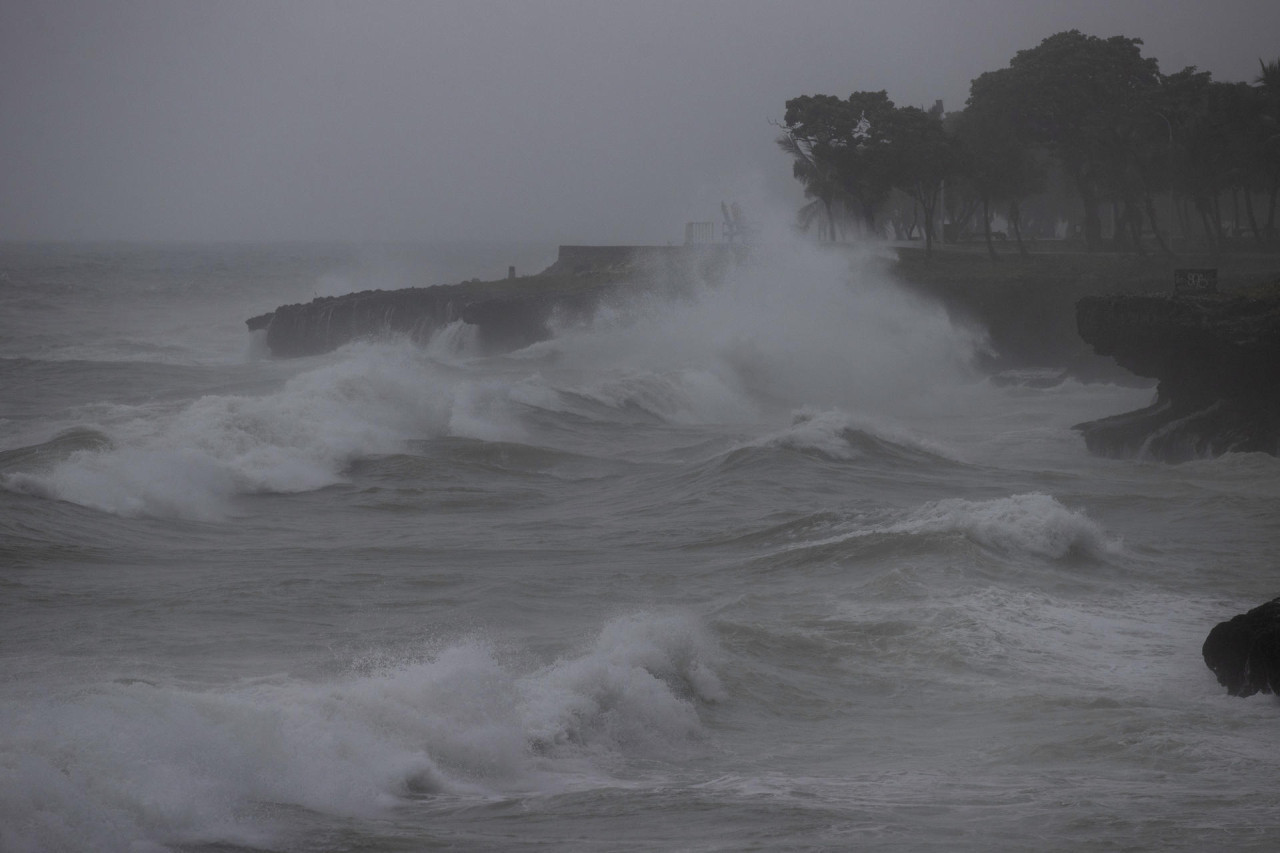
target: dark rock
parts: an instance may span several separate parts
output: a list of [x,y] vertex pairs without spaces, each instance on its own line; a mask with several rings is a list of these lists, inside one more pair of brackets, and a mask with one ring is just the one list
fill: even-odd
[[591,315],[598,304],[624,284],[631,288],[686,289],[694,282],[715,282],[732,262],[742,262],[740,248],[715,244],[672,247],[562,246],[556,263],[538,275],[491,282],[474,281],[455,285],[367,291],[284,306],[245,321],[250,331],[264,331],[270,353],[284,358],[325,353],[358,338],[398,334],[423,344],[442,327],[458,320],[477,327],[477,339],[484,352],[512,351],[548,338],[555,321],[580,322]]
[[1112,356],[1122,366],[1140,376],[1159,379],[1155,404],[1140,410],[1078,425],[1091,452],[1114,457],[1147,456],[1173,462],[1231,452],[1262,452],[1280,455],[1280,296],[1198,295],[1087,296],[1077,303],[1077,325],[1081,337],[1100,355]]
[[1227,688],[1229,695],[1245,697],[1260,693],[1280,693],[1280,597],[1217,625],[1211,630],[1203,645],[1202,652],[1206,664],[1214,673],[1219,683]]
[[568,323],[582,322],[591,315],[605,292],[603,287],[583,292],[571,293],[536,293],[483,300],[467,305],[461,313],[461,320],[477,327],[481,347],[490,352],[512,351],[549,338],[553,319]]
[[274,311],[246,321],[250,330],[266,329],[266,344],[273,355],[290,357],[312,355],[329,351],[358,338],[383,334],[401,334],[424,343],[435,331],[460,317],[463,310],[472,300],[463,293],[460,285],[388,291],[375,290],[317,299],[309,303],[281,306]]

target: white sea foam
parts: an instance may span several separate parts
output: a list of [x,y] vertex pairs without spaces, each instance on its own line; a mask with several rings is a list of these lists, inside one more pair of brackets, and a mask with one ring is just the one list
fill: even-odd
[[405,440],[450,435],[493,440],[517,440],[521,433],[506,405],[505,382],[472,380],[434,360],[405,341],[349,346],[326,364],[292,378],[280,391],[262,396],[210,395],[175,410],[127,406],[127,417],[115,410],[110,423],[98,425],[112,440],[112,448],[76,452],[52,469],[10,474],[0,480],[6,489],[71,501],[121,515],[174,516],[214,521],[231,513],[230,498],[239,493],[307,491],[342,481],[342,468],[355,458],[398,451]]
[[1039,493],[1028,493],[987,501],[948,499],[928,504],[901,521],[885,526],[884,533],[932,533],[959,532],[985,546],[1008,552],[1032,554],[1058,559],[1077,551],[1090,556],[1101,556],[1118,550],[1119,542],[1109,538],[1103,528],[1082,512],[1067,508],[1051,496]]
[[923,535],[952,533],[964,536],[985,547],[1011,554],[1023,554],[1058,559],[1077,553],[1093,557],[1101,557],[1119,552],[1121,544],[1083,512],[1068,508],[1051,496],[1040,493],[1028,493],[990,500],[946,499],[928,503],[893,520],[867,525],[818,541],[795,545],[792,549],[824,546],[871,535]]
[[946,459],[955,457],[955,452],[940,443],[918,434],[912,430],[874,417],[857,416],[838,410],[822,410],[806,407],[793,413],[791,426],[769,434],[753,442],[754,446],[784,448],[815,451],[835,459],[848,460],[862,455],[854,440],[861,434],[907,449]]
[[637,614],[616,619],[607,624],[592,648],[583,656],[563,660],[521,682],[525,730],[540,747],[555,752],[568,745],[598,751],[623,749],[661,752],[698,734],[700,727],[696,703],[721,701],[726,697],[713,668],[719,655],[714,642],[694,619],[678,614]]
[[565,366],[597,372],[676,377],[711,388],[712,405],[689,416],[713,420],[782,407],[784,411],[804,405],[882,412],[913,410],[940,387],[972,381],[969,363],[980,342],[971,332],[952,325],[942,308],[913,297],[889,282],[879,258],[819,251],[810,247],[778,245],[758,248],[748,263],[730,269],[723,281],[702,287],[680,299],[644,297],[602,309],[589,329],[564,329],[555,344],[538,348],[543,358],[553,348]]
[[287,681],[200,692],[138,683],[114,684],[76,696],[7,706],[0,729],[0,849],[18,851],[79,848],[90,837],[104,850],[148,849],[145,843],[223,842],[268,845],[274,805],[296,805],[327,814],[373,817],[409,797],[440,795],[471,797],[559,789],[582,773],[607,774],[610,761],[663,754],[701,736],[698,706],[725,698],[715,672],[718,648],[696,619],[679,614],[638,613],[611,620],[587,647],[541,668],[520,669],[504,661],[506,656],[481,639],[462,640],[425,657],[321,684]]

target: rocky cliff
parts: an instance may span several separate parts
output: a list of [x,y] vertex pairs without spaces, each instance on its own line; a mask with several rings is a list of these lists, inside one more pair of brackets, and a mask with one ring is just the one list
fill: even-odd
[[495,293],[490,289],[464,284],[389,290],[374,290],[316,299],[309,303],[287,305],[245,321],[250,331],[265,330],[267,346],[273,355],[283,357],[307,356],[330,351],[355,339],[380,335],[402,335],[423,344],[438,330],[457,320],[476,326],[480,345],[486,352],[510,351],[549,337],[548,323],[556,310],[571,316],[589,312],[606,290],[603,284],[572,290],[545,289],[526,293],[515,292]]
[[1091,452],[1114,457],[1147,456],[1173,462],[1237,451],[1258,451],[1280,456],[1280,294],[1274,291],[1261,295],[1219,294],[1174,295],[1152,294],[1084,297],[1075,306],[1079,334],[1100,355],[1110,356],[1134,374],[1159,380],[1155,403],[1145,409],[1078,425]]
[[732,246],[715,244],[671,247],[562,246],[556,263],[537,275],[489,282],[474,281],[453,285],[365,291],[283,306],[245,321],[250,331],[263,331],[271,354],[282,357],[308,356],[329,351],[358,338],[390,334],[406,336],[422,344],[443,327],[458,320],[476,327],[479,346],[488,353],[514,350],[549,337],[553,317],[571,323],[589,316],[600,302],[624,288],[687,288],[694,281],[715,281],[735,257]]

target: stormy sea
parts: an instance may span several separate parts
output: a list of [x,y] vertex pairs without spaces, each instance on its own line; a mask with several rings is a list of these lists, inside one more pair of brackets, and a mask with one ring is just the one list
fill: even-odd
[[1271,850],[1280,821],[1280,710],[1274,697],[1229,698],[1202,662],[1199,648],[1210,627],[1279,593],[1280,460],[1245,453],[1177,465],[1090,457],[1072,424],[1148,404],[1151,386],[1081,382],[1048,370],[993,374],[980,368],[985,334],[893,284],[881,253],[837,254],[801,248],[760,249],[717,283],[667,297],[640,288],[529,348],[482,355],[468,325],[446,326],[423,345],[392,337],[356,341],[320,357],[273,359],[243,320],[317,295],[502,276],[510,262],[531,270],[554,259],[554,246],[360,247],[312,245],[6,245],[0,248],[0,851],[841,850]]

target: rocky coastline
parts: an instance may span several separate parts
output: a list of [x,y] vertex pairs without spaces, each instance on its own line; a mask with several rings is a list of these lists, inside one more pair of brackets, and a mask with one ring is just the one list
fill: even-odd
[[552,323],[573,323],[589,317],[600,303],[622,293],[649,289],[676,290],[690,287],[694,281],[717,280],[738,256],[739,246],[708,244],[670,247],[597,246],[561,246],[556,262],[538,274],[485,282],[479,281],[392,290],[369,290],[283,306],[245,321],[250,332],[263,332],[268,350],[275,357],[299,357],[326,353],[359,338],[393,335],[404,336],[423,344],[446,325],[459,321],[475,327],[479,346],[484,353],[511,351],[550,337]]
[[[1018,259],[995,265],[965,252],[925,261],[904,249],[890,273],[907,288],[941,301],[958,321],[975,323],[987,332],[991,346],[986,365],[993,373],[1043,367],[1087,381],[1157,380],[1156,400],[1147,408],[1077,425],[1090,451],[1115,458],[1147,457],[1174,463],[1236,451],[1280,454],[1280,286],[1241,288],[1240,283],[1256,284],[1266,259],[1225,272],[1232,283],[1230,293],[1177,294],[1154,292],[1173,272],[1157,264],[1104,256],[1058,254]],[[277,358],[324,354],[358,338],[395,334],[423,343],[457,320],[474,327],[478,344],[484,353],[511,351],[550,337],[554,326],[585,321],[602,302],[647,291],[677,292],[720,279],[731,265],[743,261],[743,246],[706,244],[674,247],[562,246],[556,262],[536,275],[395,290],[370,290],[280,307],[246,321],[250,330],[263,333],[267,348]]]
[[1133,374],[1158,380],[1155,402],[1147,408],[1077,425],[1091,452],[1115,458],[1147,457],[1174,463],[1232,452],[1261,452],[1280,456],[1280,290],[1257,294],[1225,293],[1088,296],[1077,301],[1076,316],[1080,337],[1100,355],[1109,356]]

